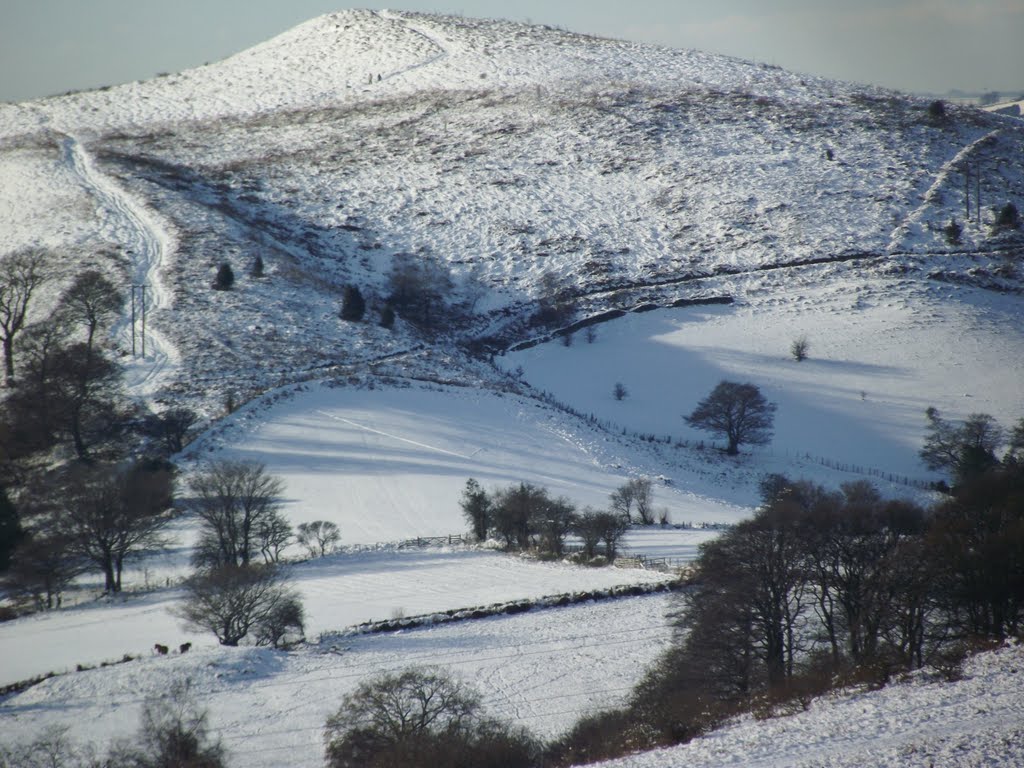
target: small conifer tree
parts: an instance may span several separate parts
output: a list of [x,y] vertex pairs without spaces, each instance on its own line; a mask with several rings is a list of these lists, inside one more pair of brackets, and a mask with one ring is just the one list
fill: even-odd
[[353,322],[358,322],[363,318],[365,311],[365,301],[358,287],[354,285],[347,285],[344,290],[342,305],[339,315],[341,319]]
[[224,261],[219,267],[212,286],[216,290],[230,290],[234,282],[234,274],[230,264]]

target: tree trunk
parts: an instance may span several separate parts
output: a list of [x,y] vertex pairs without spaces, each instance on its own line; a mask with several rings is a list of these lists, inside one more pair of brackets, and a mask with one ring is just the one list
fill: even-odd
[[4,369],[5,373],[5,382],[7,387],[12,387],[14,384],[13,346],[13,339],[6,335],[3,340]]

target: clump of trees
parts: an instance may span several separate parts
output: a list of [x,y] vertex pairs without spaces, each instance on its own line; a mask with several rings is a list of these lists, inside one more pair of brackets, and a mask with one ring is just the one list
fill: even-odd
[[[389,294],[386,307],[401,313],[403,318],[414,322],[427,329],[435,327],[444,320],[448,312],[448,299],[453,289],[453,281],[447,268],[436,260],[425,256],[408,253],[395,254],[388,278]],[[382,311],[382,325],[390,328],[390,323],[383,323],[384,315]]]
[[29,599],[38,610],[60,607],[63,593],[74,577],[91,570],[103,573],[105,592],[118,593],[122,588],[122,574],[126,564],[146,553],[163,548],[167,543],[166,530],[175,517],[173,468],[160,462],[142,461],[123,466],[101,464],[73,465],[36,479],[21,491],[17,513],[17,540],[10,557],[4,583],[14,596]]
[[479,768],[526,768],[539,764],[540,748],[527,732],[487,716],[483,710],[479,694],[440,669],[411,668],[397,673],[386,673],[363,682],[344,698],[338,710],[327,719],[325,726],[326,764],[332,768],[384,768],[394,766],[461,766]]
[[776,404],[769,402],[754,384],[733,382],[722,380],[705,399],[701,400],[693,411],[683,418],[690,426],[713,433],[727,441],[726,454],[733,456],[739,454],[739,445],[765,445],[771,440]]
[[652,482],[649,478],[643,477],[631,479],[610,494],[610,509],[624,518],[627,523],[633,522],[633,510],[635,509],[638,522],[644,525],[650,525],[654,523],[653,497]]
[[583,719],[550,749],[554,764],[568,765],[688,740],[710,730],[735,713],[808,702],[813,695],[854,680],[880,684],[904,670],[931,667],[947,675],[957,675],[957,665],[971,649],[1020,635],[1024,624],[1024,464],[1008,460],[967,477],[943,503],[928,511],[909,501],[883,499],[867,481],[851,483],[834,492],[810,482],[769,475],[762,485],[763,502],[755,515],[702,546],[690,588],[678,594],[677,640],[639,685],[627,707]]
[[557,326],[567,323],[576,312],[576,303],[571,291],[561,283],[557,275],[551,272],[547,272],[540,278],[537,300],[538,308],[531,321],[539,325]]
[[279,499],[284,487],[281,480],[267,473],[262,463],[221,460],[212,463],[194,474],[189,484],[193,510],[199,519],[200,537],[193,554],[194,574],[185,582],[185,597],[174,613],[193,627],[212,632],[222,645],[235,646],[248,637],[256,645],[286,646],[302,639],[304,631],[304,613],[299,595],[290,587],[287,569],[279,564],[279,554],[292,536],[291,527],[280,512]]
[[924,444],[920,452],[921,459],[929,469],[948,472],[956,484],[960,483],[1001,464],[997,452],[1006,445],[1005,463],[1017,463],[1024,452],[1024,417],[1009,432],[1005,431],[991,415],[983,413],[970,414],[966,420],[959,422],[944,419],[936,408],[931,407],[926,410],[927,432]]
[[298,594],[289,586],[285,569],[275,564],[254,564],[242,566],[228,564],[197,571],[185,583],[185,597],[174,612],[192,627],[213,633],[224,646],[236,646],[247,637],[251,637],[255,645],[281,646],[302,639],[304,627],[304,611]]
[[[628,529],[631,517],[620,510],[596,511],[588,508],[580,512],[570,500],[564,497],[552,497],[546,488],[522,481],[487,493],[474,478],[469,478],[459,503],[475,537],[481,541],[493,536],[509,550],[534,550],[557,558],[566,555],[566,539],[570,534],[578,536],[583,543],[584,556],[589,559],[596,557],[598,545],[604,545],[604,556],[610,561],[615,559],[621,541]],[[649,509],[649,480],[645,500],[645,510]],[[635,481],[642,487],[644,481]]]

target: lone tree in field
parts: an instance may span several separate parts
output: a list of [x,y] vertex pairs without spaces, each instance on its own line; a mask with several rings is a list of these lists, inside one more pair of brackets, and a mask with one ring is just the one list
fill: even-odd
[[810,342],[806,336],[800,336],[792,342],[790,350],[792,356],[797,362],[801,362],[807,359],[810,348]]
[[738,455],[740,444],[763,445],[771,441],[774,414],[777,408],[776,404],[768,402],[757,387],[750,383],[737,383],[722,380],[708,396],[701,401],[689,416],[684,416],[685,421],[691,426],[725,438],[728,443],[726,451],[727,455]]
[[223,262],[219,267],[211,287],[217,290],[230,290],[234,284],[235,278],[232,268],[227,262]]

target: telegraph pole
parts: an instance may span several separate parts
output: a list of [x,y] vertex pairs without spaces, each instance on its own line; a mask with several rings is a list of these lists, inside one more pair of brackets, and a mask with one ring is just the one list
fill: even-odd
[[141,354],[143,359],[145,359],[146,353],[145,345],[146,339],[145,335],[146,317],[146,295],[145,293],[147,286],[143,284],[138,287],[140,287],[141,301]]
[[970,172],[969,159],[965,164],[964,168],[965,184],[965,204],[966,208],[965,215],[965,221],[969,223],[971,217],[970,200]]
[[977,217],[977,222],[980,229],[982,221],[981,181],[981,175],[980,158],[977,164],[976,183],[976,200],[978,216]]
[[136,357],[136,287],[133,283],[131,287],[131,323],[132,345],[132,357]]
[[136,357],[136,331],[137,317],[141,319],[141,333],[138,335],[141,340],[141,356],[144,360],[146,354],[145,343],[146,305],[146,291],[148,286],[144,284],[132,284],[131,289],[132,347],[132,356]]

